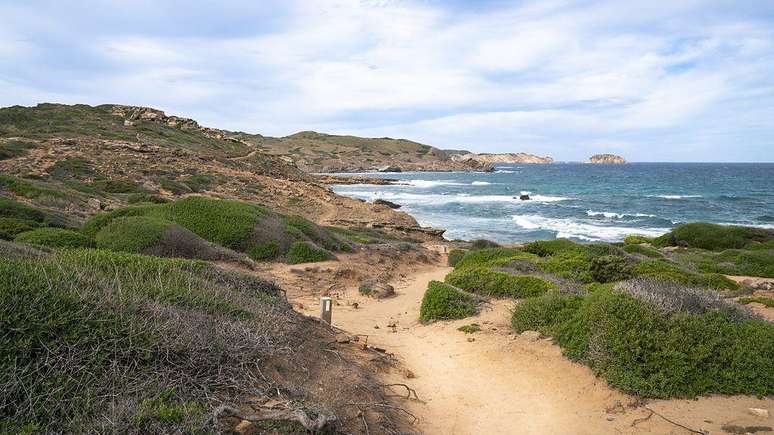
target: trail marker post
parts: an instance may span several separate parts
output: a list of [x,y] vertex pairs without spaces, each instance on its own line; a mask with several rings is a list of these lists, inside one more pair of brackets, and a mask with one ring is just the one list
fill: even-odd
[[332,320],[332,297],[320,297],[320,307],[321,309],[320,314],[320,318],[321,322],[324,322],[330,325]]

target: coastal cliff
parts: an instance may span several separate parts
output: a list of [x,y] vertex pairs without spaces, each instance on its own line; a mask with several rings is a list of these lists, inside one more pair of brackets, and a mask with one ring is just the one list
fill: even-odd
[[495,164],[499,163],[503,164],[522,163],[531,164],[550,163],[554,162],[553,158],[547,156],[543,157],[521,152],[517,153],[505,153],[495,154],[483,153],[479,154],[473,153],[451,155],[451,159],[455,161],[474,161],[483,164]]
[[590,157],[586,163],[593,164],[624,164],[628,162],[622,157],[617,155],[611,154],[597,154]]

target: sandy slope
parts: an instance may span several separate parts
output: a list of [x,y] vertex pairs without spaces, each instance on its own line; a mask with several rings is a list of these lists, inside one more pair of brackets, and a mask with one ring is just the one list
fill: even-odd
[[[397,374],[387,375],[387,381],[409,383],[425,403],[408,402],[405,406],[420,418],[418,429],[427,434],[500,434],[521,433],[554,434],[651,433],[691,433],[654,415],[641,422],[652,413],[634,398],[611,389],[582,365],[572,363],[562,357],[560,349],[547,340],[525,334],[520,336],[512,334],[508,326],[509,302],[496,301],[475,318],[451,322],[439,322],[425,326],[417,322],[420,300],[430,279],[441,280],[452,269],[436,267],[419,271],[396,283],[397,297],[380,301],[360,297],[355,289],[348,289],[346,300],[359,302],[358,310],[343,304],[334,308],[333,324],[354,334],[369,334],[369,342],[393,352],[416,377],[408,379]],[[748,407],[766,408],[774,412],[774,400],[743,397],[728,398],[714,397],[691,401],[652,401],[645,406],[683,425],[710,433],[724,433],[720,426],[727,423],[742,426],[774,426],[774,419],[750,416]],[[484,331],[471,335],[457,331],[457,327],[472,322],[479,323]],[[315,297],[299,297],[308,314],[317,315]],[[613,410],[617,400],[624,408]]]

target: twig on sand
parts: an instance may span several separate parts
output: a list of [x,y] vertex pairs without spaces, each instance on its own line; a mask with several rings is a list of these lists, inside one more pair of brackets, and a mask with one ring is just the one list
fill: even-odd
[[707,435],[708,432],[701,430],[696,430],[674,421],[657,412],[646,406],[644,408],[668,422],[674,425],[682,428],[692,433],[703,435]]
[[655,414],[653,413],[655,412],[651,411],[650,412],[646,417],[638,418],[632,421],[631,426],[632,427],[636,426],[638,424],[648,420]]
[[384,403],[349,403],[346,405],[354,406],[358,407],[359,410],[361,406],[368,407],[374,407],[391,409],[399,411],[404,413],[412,418],[411,424],[413,425],[418,419],[414,414],[403,408],[391,405]]
[[216,408],[213,414],[214,421],[224,417],[233,417],[252,422],[260,422],[268,420],[278,420],[293,421],[297,422],[309,431],[320,431],[336,421],[336,416],[321,414],[313,419],[302,409],[257,409],[255,414],[246,415],[241,413],[236,409],[226,405]]
[[386,384],[382,385],[383,388],[387,388],[396,386],[403,387],[407,390],[406,396],[398,396],[409,400],[422,401],[418,397],[416,390],[403,383],[394,383],[392,384]]

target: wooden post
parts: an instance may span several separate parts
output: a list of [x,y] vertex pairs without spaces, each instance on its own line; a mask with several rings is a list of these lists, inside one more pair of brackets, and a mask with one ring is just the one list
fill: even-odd
[[332,297],[320,297],[320,309],[321,307],[320,318],[321,322],[324,322],[330,325],[332,320]]

